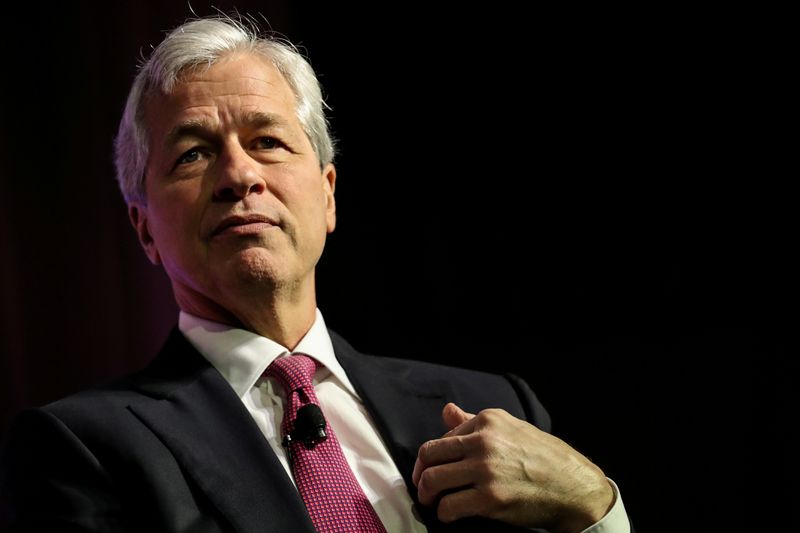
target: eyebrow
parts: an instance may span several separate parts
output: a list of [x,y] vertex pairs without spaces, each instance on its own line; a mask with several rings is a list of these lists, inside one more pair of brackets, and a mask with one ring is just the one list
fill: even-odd
[[[166,137],[166,141],[168,145],[174,144],[183,137],[190,136],[204,138],[208,138],[215,128],[207,119],[190,119],[178,124],[170,130]],[[288,128],[289,124],[281,115],[256,111],[252,111],[244,114],[241,120],[242,125],[255,129],[276,127],[279,128]]]

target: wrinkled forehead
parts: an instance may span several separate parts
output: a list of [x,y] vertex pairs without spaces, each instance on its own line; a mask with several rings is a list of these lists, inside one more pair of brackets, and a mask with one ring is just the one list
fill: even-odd
[[185,69],[172,89],[168,93],[156,88],[145,97],[144,114],[146,127],[155,138],[162,137],[176,123],[188,120],[202,118],[213,121],[235,120],[237,115],[264,113],[283,117],[286,122],[300,126],[296,114],[296,99],[287,81],[274,65],[266,58],[250,54],[236,54],[222,58],[212,65],[201,65]]
[[175,97],[234,94],[246,95],[269,96],[281,98],[295,105],[295,95],[285,77],[269,59],[260,54],[236,52],[221,57],[212,62],[188,66],[179,71],[172,86],[167,90],[163,87],[153,88],[149,96]]

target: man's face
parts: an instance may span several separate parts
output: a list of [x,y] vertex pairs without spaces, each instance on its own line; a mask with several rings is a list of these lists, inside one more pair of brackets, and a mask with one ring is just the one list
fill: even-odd
[[132,204],[128,212],[151,262],[164,264],[182,309],[196,311],[209,301],[230,311],[231,287],[313,287],[313,270],[323,250],[326,236],[335,227],[335,169],[329,164],[321,171],[317,157],[295,113],[295,98],[285,80],[268,60],[255,55],[237,54],[221,60],[209,69],[201,68],[188,74],[169,95],[152,94],[145,103],[145,122],[149,137],[149,155],[145,179],[147,205]]

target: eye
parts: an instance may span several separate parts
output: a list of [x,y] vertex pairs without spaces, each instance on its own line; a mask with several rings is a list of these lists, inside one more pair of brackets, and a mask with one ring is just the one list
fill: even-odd
[[273,137],[259,137],[256,141],[256,145],[257,149],[262,149],[269,150],[278,148],[282,146],[282,143]]
[[192,148],[181,155],[177,160],[176,165],[186,164],[194,162],[200,159],[201,153],[198,148]]

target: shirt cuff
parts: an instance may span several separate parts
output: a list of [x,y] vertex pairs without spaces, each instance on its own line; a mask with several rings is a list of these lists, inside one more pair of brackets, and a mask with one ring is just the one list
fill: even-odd
[[619,489],[613,480],[609,479],[608,480],[614,492],[615,501],[612,507],[606,515],[599,521],[582,532],[583,533],[630,533],[630,524],[624,506]]

